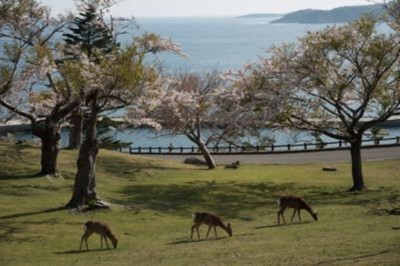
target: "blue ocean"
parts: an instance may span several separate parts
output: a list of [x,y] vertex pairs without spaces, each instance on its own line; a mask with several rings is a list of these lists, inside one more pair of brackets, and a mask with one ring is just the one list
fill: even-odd
[[[269,22],[276,18],[249,18],[219,17],[196,17],[194,18],[138,18],[137,22],[139,29],[133,32],[138,34],[145,32],[154,32],[165,38],[171,39],[182,47],[182,51],[189,57],[185,58],[180,56],[169,54],[160,55],[157,59],[162,65],[165,70],[175,72],[181,71],[190,72],[205,72],[216,69],[221,70],[233,69],[233,70],[241,68],[244,64],[253,62],[260,56],[265,56],[268,49],[273,45],[278,45],[285,42],[294,42],[301,36],[308,31],[312,31],[320,29],[327,25],[283,24],[270,24]],[[124,40],[130,39],[125,35]]]

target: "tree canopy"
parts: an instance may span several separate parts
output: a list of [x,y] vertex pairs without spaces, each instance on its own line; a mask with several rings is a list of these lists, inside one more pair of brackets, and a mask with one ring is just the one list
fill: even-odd
[[364,189],[364,183],[361,168],[361,157],[360,150],[363,133],[380,122],[387,120],[396,110],[400,104],[400,78],[398,74],[400,70],[400,39],[396,32],[384,33],[377,31],[377,19],[366,16],[354,22],[340,26],[332,26],[316,32],[310,32],[300,38],[297,44],[286,44],[274,47],[270,52],[271,56],[262,60],[249,69],[246,78],[250,80],[253,88],[260,94],[258,105],[264,100],[273,97],[282,97],[280,104],[281,114],[278,123],[282,126],[319,132],[335,139],[344,140],[350,143],[352,147],[353,179],[354,183],[352,190]]

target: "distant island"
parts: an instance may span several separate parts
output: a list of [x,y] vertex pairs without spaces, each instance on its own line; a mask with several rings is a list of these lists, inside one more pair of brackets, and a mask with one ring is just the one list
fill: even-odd
[[286,14],[281,14],[265,13],[266,14],[260,13],[257,13],[253,14],[249,14],[237,17],[238,18],[270,18],[281,17],[285,15]]
[[378,15],[382,13],[383,9],[382,5],[378,4],[373,5],[351,6],[341,7],[329,10],[323,10],[307,9],[293,12],[285,15],[281,14],[250,14],[238,17],[239,18],[266,18],[281,17],[270,22],[271,23],[289,23],[312,24],[339,23],[344,23],[358,19],[361,15],[368,14]]

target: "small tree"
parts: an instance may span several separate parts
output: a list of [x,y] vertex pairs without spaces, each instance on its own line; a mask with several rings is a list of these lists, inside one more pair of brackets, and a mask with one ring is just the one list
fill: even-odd
[[300,39],[298,44],[276,47],[271,50],[272,57],[263,61],[253,68],[252,74],[268,80],[267,85],[261,88],[266,97],[286,95],[285,100],[281,102],[282,106],[281,119],[280,123],[282,126],[319,132],[332,138],[349,142],[351,146],[352,172],[353,184],[351,191],[361,190],[365,188],[364,179],[362,171],[361,146],[364,132],[380,122],[387,120],[400,105],[400,79],[398,74],[400,69],[400,44],[398,36],[394,33],[387,34],[377,33],[376,28],[377,21],[369,17],[364,17],[359,20],[342,26],[329,27],[321,31],[308,33]]
[[158,129],[162,128],[174,135],[184,135],[198,147],[210,169],[216,168],[216,164],[207,147],[206,143],[209,143],[209,138],[215,138],[216,134],[207,135],[206,131],[218,130],[218,140],[223,139],[227,140],[239,134],[240,129],[246,119],[242,119],[244,112],[239,111],[241,107],[240,103],[244,95],[238,88],[233,88],[226,86],[225,82],[214,72],[202,76],[193,74],[184,74],[174,79],[165,80],[165,78],[159,82],[163,84],[157,93],[151,92],[151,95],[145,95],[140,105],[129,108],[127,116],[137,125],[146,124],[154,127]]

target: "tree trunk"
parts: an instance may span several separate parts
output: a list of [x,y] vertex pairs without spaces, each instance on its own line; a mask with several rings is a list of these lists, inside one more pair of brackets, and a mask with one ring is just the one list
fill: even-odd
[[361,143],[362,143],[361,137],[355,141],[350,143],[351,145],[351,151],[352,167],[352,171],[353,187],[349,190],[352,191],[360,191],[365,189],[363,176],[362,169],[361,147]]
[[72,149],[77,149],[81,146],[82,140],[83,119],[83,114],[80,108],[77,109],[77,110],[72,113],[69,119],[71,125],[70,129],[69,138],[69,148]]
[[77,171],[72,198],[66,206],[70,208],[75,208],[87,204],[91,206],[96,205],[98,199],[95,192],[96,182],[95,170],[96,160],[99,149],[98,141],[97,140],[96,127],[98,116],[97,101],[93,99],[94,103],[91,109],[89,121],[87,127],[85,139],[82,144],[79,151],[79,155],[77,163]]
[[57,162],[59,151],[59,143],[61,136],[61,128],[58,124],[46,121],[38,123],[34,123],[32,126],[32,134],[40,138],[42,143],[41,146],[41,170],[40,174],[55,177],[59,177]]
[[77,163],[78,170],[75,179],[73,194],[71,199],[67,205],[67,207],[74,208],[87,204],[91,204],[92,200],[96,201],[97,199],[95,188],[96,184],[95,171],[95,165],[98,152],[98,146],[97,139],[93,141],[84,141],[81,146]]
[[204,143],[200,140],[199,139],[196,143],[204,158],[207,164],[209,169],[215,169],[217,166],[212,156]]

